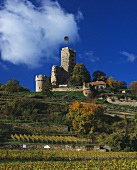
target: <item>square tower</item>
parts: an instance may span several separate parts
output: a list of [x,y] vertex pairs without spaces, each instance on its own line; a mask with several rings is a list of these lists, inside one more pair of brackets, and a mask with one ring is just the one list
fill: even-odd
[[76,64],[76,51],[75,51],[72,49],[68,47],[64,47],[66,48],[62,48],[61,53],[61,68],[62,66],[64,70],[68,72],[68,76],[70,76],[72,72],[74,67]]

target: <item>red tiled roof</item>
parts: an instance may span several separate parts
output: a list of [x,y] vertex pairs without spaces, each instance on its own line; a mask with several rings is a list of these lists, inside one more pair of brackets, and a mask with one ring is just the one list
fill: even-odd
[[97,81],[95,82],[90,82],[91,85],[96,85],[94,86],[101,85],[106,85],[106,83],[102,81]]

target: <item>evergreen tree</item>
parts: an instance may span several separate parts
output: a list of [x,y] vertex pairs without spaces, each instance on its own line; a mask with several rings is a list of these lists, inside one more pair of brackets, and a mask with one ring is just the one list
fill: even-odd
[[105,81],[106,81],[106,74],[103,72],[99,70],[95,71],[92,75],[93,79],[93,81],[102,81],[100,80]]

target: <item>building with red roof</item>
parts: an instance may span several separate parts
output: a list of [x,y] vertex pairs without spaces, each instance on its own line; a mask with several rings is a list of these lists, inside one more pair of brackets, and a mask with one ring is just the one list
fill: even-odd
[[93,82],[88,83],[96,88],[94,89],[105,89],[106,87],[106,83],[103,81],[96,81],[94,82]]

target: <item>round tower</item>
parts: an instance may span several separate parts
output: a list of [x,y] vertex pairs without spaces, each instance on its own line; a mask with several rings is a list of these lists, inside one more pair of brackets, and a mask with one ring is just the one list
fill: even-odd
[[36,92],[42,92],[45,84],[46,82],[47,77],[44,75],[36,75],[35,79],[36,83]]

